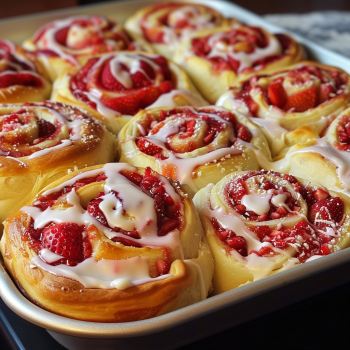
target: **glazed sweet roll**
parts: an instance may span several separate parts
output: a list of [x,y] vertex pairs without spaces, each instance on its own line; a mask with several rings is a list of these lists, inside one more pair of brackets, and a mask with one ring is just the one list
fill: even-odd
[[0,40],[0,103],[18,103],[32,101],[41,101],[49,98],[51,91],[51,84],[48,82],[45,70],[36,57],[22,48],[7,40]]
[[117,134],[126,123],[139,111],[146,108],[167,106],[188,105],[203,106],[207,104],[194,87],[185,73],[177,66],[163,57],[155,54],[121,52],[121,53],[106,55],[90,59],[81,69],[73,69],[62,75],[56,80],[53,89],[52,99],[82,107],[105,124],[107,128]]
[[141,37],[148,41],[158,53],[168,58],[172,58],[173,54],[181,39],[200,29],[209,28],[214,28],[232,22],[238,22],[234,19],[226,19],[219,13],[213,9],[200,4],[178,3],[169,3],[153,5],[142,9],[137,12],[126,21],[125,27],[133,38],[137,39]]
[[280,173],[263,171],[250,171],[229,174],[216,185],[211,184],[199,191],[194,198],[194,202],[199,212],[214,259],[215,269],[213,286],[215,295],[256,280],[343,249],[350,245],[349,224],[350,202],[347,196],[331,191],[320,185]]
[[350,108],[348,108],[337,116],[328,128],[323,138],[311,140],[307,143],[294,145],[278,163],[286,170],[290,173],[303,178],[313,180],[323,184],[329,188],[337,189],[339,191],[349,192],[350,186],[349,176],[350,168],[350,127]]
[[248,80],[240,82],[219,98],[217,105],[238,111],[250,117],[261,126],[265,126],[264,130],[271,147],[277,147],[276,151],[273,151],[274,155],[287,146],[319,136],[332,119],[332,115],[342,109],[350,97],[350,76],[341,69],[313,62],[305,61],[287,68],[286,70],[274,73],[270,75],[257,75]]
[[209,247],[203,240],[203,233],[199,217],[193,204],[179,184],[154,172],[149,168],[143,169],[120,163],[93,167],[68,175],[48,187],[26,206],[5,221],[4,235],[1,244],[1,250],[7,267],[19,287],[33,302],[50,311],[64,316],[87,321],[104,322],[126,322],[145,319],[163,314],[205,299],[211,285],[213,262]]
[[38,102],[19,105],[1,105],[0,110],[0,185],[1,192],[0,203],[0,222],[20,208],[31,198],[44,187],[68,172],[88,166],[113,161],[115,157],[116,138],[99,123],[82,110],[64,105],[60,103],[46,102]]
[[165,176],[175,179],[194,192],[210,183],[215,183],[229,173],[235,171],[253,169],[260,169],[253,149],[259,150],[266,158],[270,158],[270,152],[265,138],[259,128],[244,117],[229,112],[225,109],[211,106],[196,109],[192,107],[162,108],[152,109],[138,113],[122,130],[119,136],[119,148],[122,161],[138,166],[146,165]]
[[137,41],[132,41],[123,27],[119,24],[103,16],[80,16],[72,17],[51,22],[36,31],[33,37],[24,42],[23,46],[27,49],[34,52],[45,64],[52,81],[64,70],[71,67],[80,66],[82,59],[102,53],[127,50],[139,50],[152,51],[151,47],[145,42],[141,40]]
[[175,55],[175,61],[183,67],[204,97],[212,103],[216,103],[217,99],[231,86],[238,81],[256,73],[265,74],[295,63],[301,60],[303,56],[302,47],[291,37],[285,34],[277,34],[273,35],[261,28],[238,24],[227,27],[214,28],[199,31],[182,41]]

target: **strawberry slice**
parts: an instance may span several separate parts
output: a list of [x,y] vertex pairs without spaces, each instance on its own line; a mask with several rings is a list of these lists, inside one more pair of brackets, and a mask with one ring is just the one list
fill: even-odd
[[252,137],[252,135],[250,131],[244,125],[240,124],[238,124],[237,127],[237,138],[238,138],[244,141],[249,143],[251,141]]
[[156,87],[151,86],[149,87],[144,88],[137,92],[137,97],[139,98],[140,104],[140,108],[144,109],[145,108],[153,104],[158,98],[161,94],[160,90]]
[[61,46],[66,46],[66,42],[68,33],[70,28],[68,27],[66,27],[59,30],[55,33],[55,38],[58,44],[63,45]]
[[102,103],[103,103],[108,107],[122,114],[129,115],[134,115],[141,109],[140,105],[140,101],[138,96],[134,94],[130,94],[130,95],[120,97],[105,99],[102,98]]
[[145,138],[141,137],[136,143],[140,151],[146,154],[152,156],[156,156],[154,155],[159,154],[162,152],[162,148],[159,147],[149,141]]
[[170,264],[163,260],[157,260],[157,261],[156,265],[159,273],[159,275],[164,275],[168,273],[170,269]]
[[240,62],[234,59],[229,55],[228,56],[228,62],[232,70],[236,73],[237,73],[240,65]]
[[317,94],[316,88],[310,88],[310,89],[303,91],[288,97],[287,100],[286,104],[284,105],[283,109],[287,111],[293,108],[297,112],[304,112],[316,106]]
[[120,82],[115,79],[111,72],[109,64],[106,64],[103,69],[102,71],[101,78],[101,82],[103,86],[109,90],[114,91],[123,91],[127,89],[120,83]]
[[10,86],[19,85],[26,86],[41,87],[42,85],[42,80],[39,78],[29,73],[23,73],[19,72],[19,73],[12,74],[14,73],[7,73],[9,74],[4,73],[0,78],[0,88],[6,88]]
[[281,79],[275,79],[268,87],[268,94],[271,104],[281,108],[286,104],[287,100],[287,95],[283,87],[283,80]]
[[329,95],[334,91],[332,86],[328,84],[321,84],[320,89],[319,103],[321,104],[322,103],[329,100]]
[[22,127],[22,124],[19,119],[17,115],[12,115],[4,117],[1,130],[3,132],[7,132],[15,130],[18,128]]
[[56,126],[49,122],[44,119],[40,119],[38,122],[39,128],[39,138],[47,138],[53,134],[56,130]]
[[75,223],[61,223],[59,224],[53,224],[47,227],[42,231],[41,240],[44,247],[48,249],[52,252],[61,256],[69,260],[68,264],[75,264],[84,260],[83,249],[83,236],[82,238],[83,227],[82,227]]
[[[315,219],[329,221],[334,223],[338,223],[342,220],[344,212],[344,204],[343,200],[339,197],[335,197],[333,198],[329,198],[315,203],[311,206],[309,215],[309,219],[311,223],[315,223]],[[324,222],[316,222],[315,225],[321,228],[325,228],[331,224]]]

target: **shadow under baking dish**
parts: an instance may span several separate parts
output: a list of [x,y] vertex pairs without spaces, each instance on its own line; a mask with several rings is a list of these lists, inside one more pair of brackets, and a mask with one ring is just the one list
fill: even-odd
[[[1,263],[0,266],[0,295],[3,300],[12,310],[25,319],[48,330],[51,336],[68,349],[73,350],[99,349],[138,350],[174,349],[240,324],[321,292],[350,281],[350,249],[345,250],[329,255],[255,282],[159,317],[147,320],[125,323],[100,323],[79,321],[59,316],[35,306],[20,293]],[[51,20],[78,14],[103,14],[121,22],[140,8],[159,2],[150,0],[113,2],[23,17],[0,21],[0,31],[3,37],[16,42],[21,42],[32,34],[37,28]],[[234,4],[219,0],[209,0],[204,2],[227,16],[233,16],[246,23],[264,27],[272,32],[288,32],[277,26],[269,23],[262,18]],[[303,44],[309,57],[322,63],[338,66],[350,73],[350,60],[292,33],[296,40]],[[200,0],[186,0],[186,2],[204,3]]]

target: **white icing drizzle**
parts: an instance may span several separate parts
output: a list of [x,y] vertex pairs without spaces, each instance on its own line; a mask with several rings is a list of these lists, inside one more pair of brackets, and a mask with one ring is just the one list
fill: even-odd
[[211,48],[211,50],[207,57],[212,58],[220,57],[227,61],[228,61],[228,56],[235,60],[240,62],[238,73],[242,72],[244,69],[252,67],[253,63],[259,60],[272,56],[277,55],[281,55],[282,51],[282,47],[278,40],[274,36],[270,36],[268,45],[264,48],[260,48],[256,46],[252,53],[247,53],[244,51],[235,52],[235,48],[234,45],[225,44],[221,39],[230,39],[231,35],[226,32],[222,33],[218,33],[211,36],[208,41],[208,44]]
[[269,193],[252,193],[243,196],[241,202],[246,208],[247,211],[252,211],[259,215],[261,215],[267,213],[270,209],[270,200],[273,194]]
[[47,264],[37,256],[32,259],[31,263],[40,268],[55,275],[70,278],[79,282],[86,288],[90,288],[111,289],[115,288],[121,290],[137,285],[167,278],[173,275],[168,274],[160,276],[156,278],[151,278],[149,275],[149,267],[146,259],[139,257],[122,260],[107,260],[103,259],[97,262],[93,257],[87,259],[75,266],[60,265],[54,266]]
[[45,155],[55,150],[64,148],[73,144],[71,140],[61,140],[61,143],[55,146],[49,147],[33,153],[28,157],[28,159],[32,159],[40,157]]
[[[104,186],[105,195],[99,198],[103,200],[99,205],[111,227],[120,227],[127,230],[137,230],[141,238],[139,239],[127,238],[144,246],[153,247],[166,246],[173,250],[178,250],[183,260],[182,249],[180,243],[179,231],[176,229],[161,237],[157,237],[157,219],[153,199],[141,191],[136,185],[120,174],[121,170],[133,171],[137,169],[127,164],[115,163],[106,164],[103,168],[84,172],[53,189],[47,191],[42,194],[47,195],[61,190],[66,186],[70,186],[80,179],[96,176],[104,172],[107,177]],[[156,280],[150,277],[147,259],[141,258],[135,258],[123,260],[103,260],[96,262],[94,258],[87,259],[73,267],[63,265],[53,266],[47,264],[37,257],[32,260],[32,264],[42,268],[54,274],[75,279],[88,288],[115,288],[122,289]],[[45,227],[49,222],[58,223],[69,222],[84,225],[92,224],[109,238],[126,236],[119,232],[115,232],[102,225],[81,206],[79,197],[73,188],[67,195],[67,203],[72,205],[64,210],[48,208],[43,212],[39,208],[26,206],[20,210],[28,214],[34,219],[34,229]],[[183,205],[179,196],[165,178],[159,175],[169,196],[180,205],[180,209],[183,213]],[[48,262],[59,260],[55,255],[50,254],[45,250],[41,250],[40,255]],[[112,191],[118,192],[118,199],[113,195]],[[171,275],[166,275],[158,278],[165,278]]]

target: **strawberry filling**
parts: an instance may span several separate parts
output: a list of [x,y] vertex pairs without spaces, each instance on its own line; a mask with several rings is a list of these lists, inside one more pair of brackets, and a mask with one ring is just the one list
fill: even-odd
[[338,135],[338,138],[339,142],[336,141],[335,140],[333,144],[335,148],[341,151],[350,151],[350,116],[342,116],[342,117],[340,121],[337,126],[336,130]]
[[[215,114],[230,123],[233,129],[235,136],[246,142],[251,142],[252,135],[248,128],[241,124],[237,123],[234,115],[230,113],[219,110],[201,109],[199,113],[193,113],[192,109],[186,107],[184,108],[177,108],[167,111],[160,111],[159,121],[148,118],[141,122],[143,128],[147,131],[149,136],[156,136],[166,125],[166,119],[171,117],[172,119],[177,118],[183,118],[183,122],[178,127],[177,132],[166,135],[167,140],[164,144],[164,148],[177,153],[181,153],[190,152],[214,142],[217,137],[227,127],[226,123],[215,118],[209,114]],[[163,148],[153,143],[151,138],[144,137],[140,137],[136,139],[136,144],[140,151],[146,154],[161,159],[169,158],[166,155],[162,154]],[[205,130],[198,135],[200,126],[198,126],[200,121],[206,124]],[[179,146],[179,142],[173,143],[173,139],[176,135],[182,141]],[[230,147],[234,144],[229,140],[226,147]]]
[[[131,87],[124,86],[122,82],[118,80],[112,72],[110,62],[114,59],[111,58],[103,63],[99,74],[91,74],[96,69],[95,65],[99,60],[98,58],[90,59],[79,71],[76,75],[71,78],[70,88],[76,98],[88,104],[92,108],[97,109],[96,103],[92,102],[84,92],[89,92],[91,84],[102,92],[101,102],[109,108],[122,114],[131,115],[135,115],[138,111],[151,105],[163,94],[170,92],[176,84],[173,81],[169,67],[166,59],[161,56],[146,57],[159,67],[156,69],[140,57],[135,56],[135,61],[139,60],[140,69],[135,72],[122,63],[119,66],[123,74],[129,75],[131,82]],[[112,92],[116,93],[117,97],[110,97],[110,93],[104,96],[103,91]]]
[[[284,76],[272,80],[266,89],[259,85],[259,79],[265,76],[255,77],[243,83],[241,89],[235,93],[235,98],[244,102],[253,116],[257,117],[257,112],[259,107],[252,98],[250,93],[253,88],[260,90],[263,98],[268,105],[276,106],[285,111],[301,113],[316,107],[343,93],[344,87],[348,80],[345,74],[341,72],[325,70],[314,66],[302,66],[286,73]],[[305,86],[305,88],[295,94],[289,95],[283,84],[286,78],[290,79],[295,87]],[[316,78],[321,84],[317,87],[312,85]]]
[[[32,116],[30,112],[25,108],[11,112],[11,114],[0,118],[0,132],[9,133],[8,135],[0,136],[0,156],[3,155],[14,157],[23,157],[28,156],[42,149],[36,146],[36,145],[46,140],[55,139],[61,130],[59,121],[54,124],[46,120],[37,118],[36,116]],[[37,138],[33,139],[29,137],[25,131],[25,126],[31,123],[37,123],[38,129]],[[29,102],[27,106],[32,106]]]
[[[260,222],[279,219],[286,217],[295,215],[295,212],[301,211],[299,206],[298,206],[296,201],[285,187],[274,184],[270,181],[266,180],[260,183],[260,188],[263,192],[270,193],[271,197],[269,201],[270,208],[267,213],[261,214],[260,215],[252,211],[247,210],[246,206],[242,204],[242,200],[245,195],[249,194],[245,182],[250,177],[241,177],[229,183],[225,186],[226,200],[229,205],[233,207],[238,214],[251,221],[256,221]],[[283,206],[278,206],[278,207],[271,203],[272,199],[276,195],[283,195],[287,198],[285,201]]]
[[[180,35],[181,31],[185,29],[189,30],[193,30],[198,29],[195,23],[191,22],[191,18],[194,16],[200,16],[199,12],[195,14],[196,13],[182,11],[181,16],[175,19],[173,17],[170,21],[170,16],[173,11],[176,11],[185,5],[173,3],[167,3],[163,4],[154,5],[152,10],[148,12],[145,16],[141,18],[140,27],[144,36],[146,40],[152,43],[165,44],[166,40],[165,32],[163,28],[167,27],[168,31],[169,29],[174,31],[175,35]],[[215,24],[215,18],[212,14],[206,19],[206,23],[201,22],[201,27],[207,23],[206,25]],[[157,17],[157,23],[153,23],[155,16],[155,12],[159,11],[163,14]],[[149,16],[152,16],[152,26],[150,26],[149,21]]]
[[[180,227],[180,208],[169,195],[166,191],[164,185],[161,181],[150,168],[146,168],[145,173],[142,175],[128,171],[120,172],[127,178],[136,185],[139,186],[142,191],[154,199],[154,205],[157,215],[158,236],[163,236],[175,229]],[[100,193],[96,198],[89,202],[87,209],[88,213],[101,223],[104,227],[109,227],[112,231],[119,232],[134,239],[140,239],[140,236],[137,230],[127,231],[118,227],[110,227],[105,216],[99,207],[99,205],[102,201],[102,197],[105,193]],[[133,240],[121,237],[114,237],[112,240],[128,246],[141,247],[141,245]],[[117,193],[112,191],[115,196],[121,201]]]

